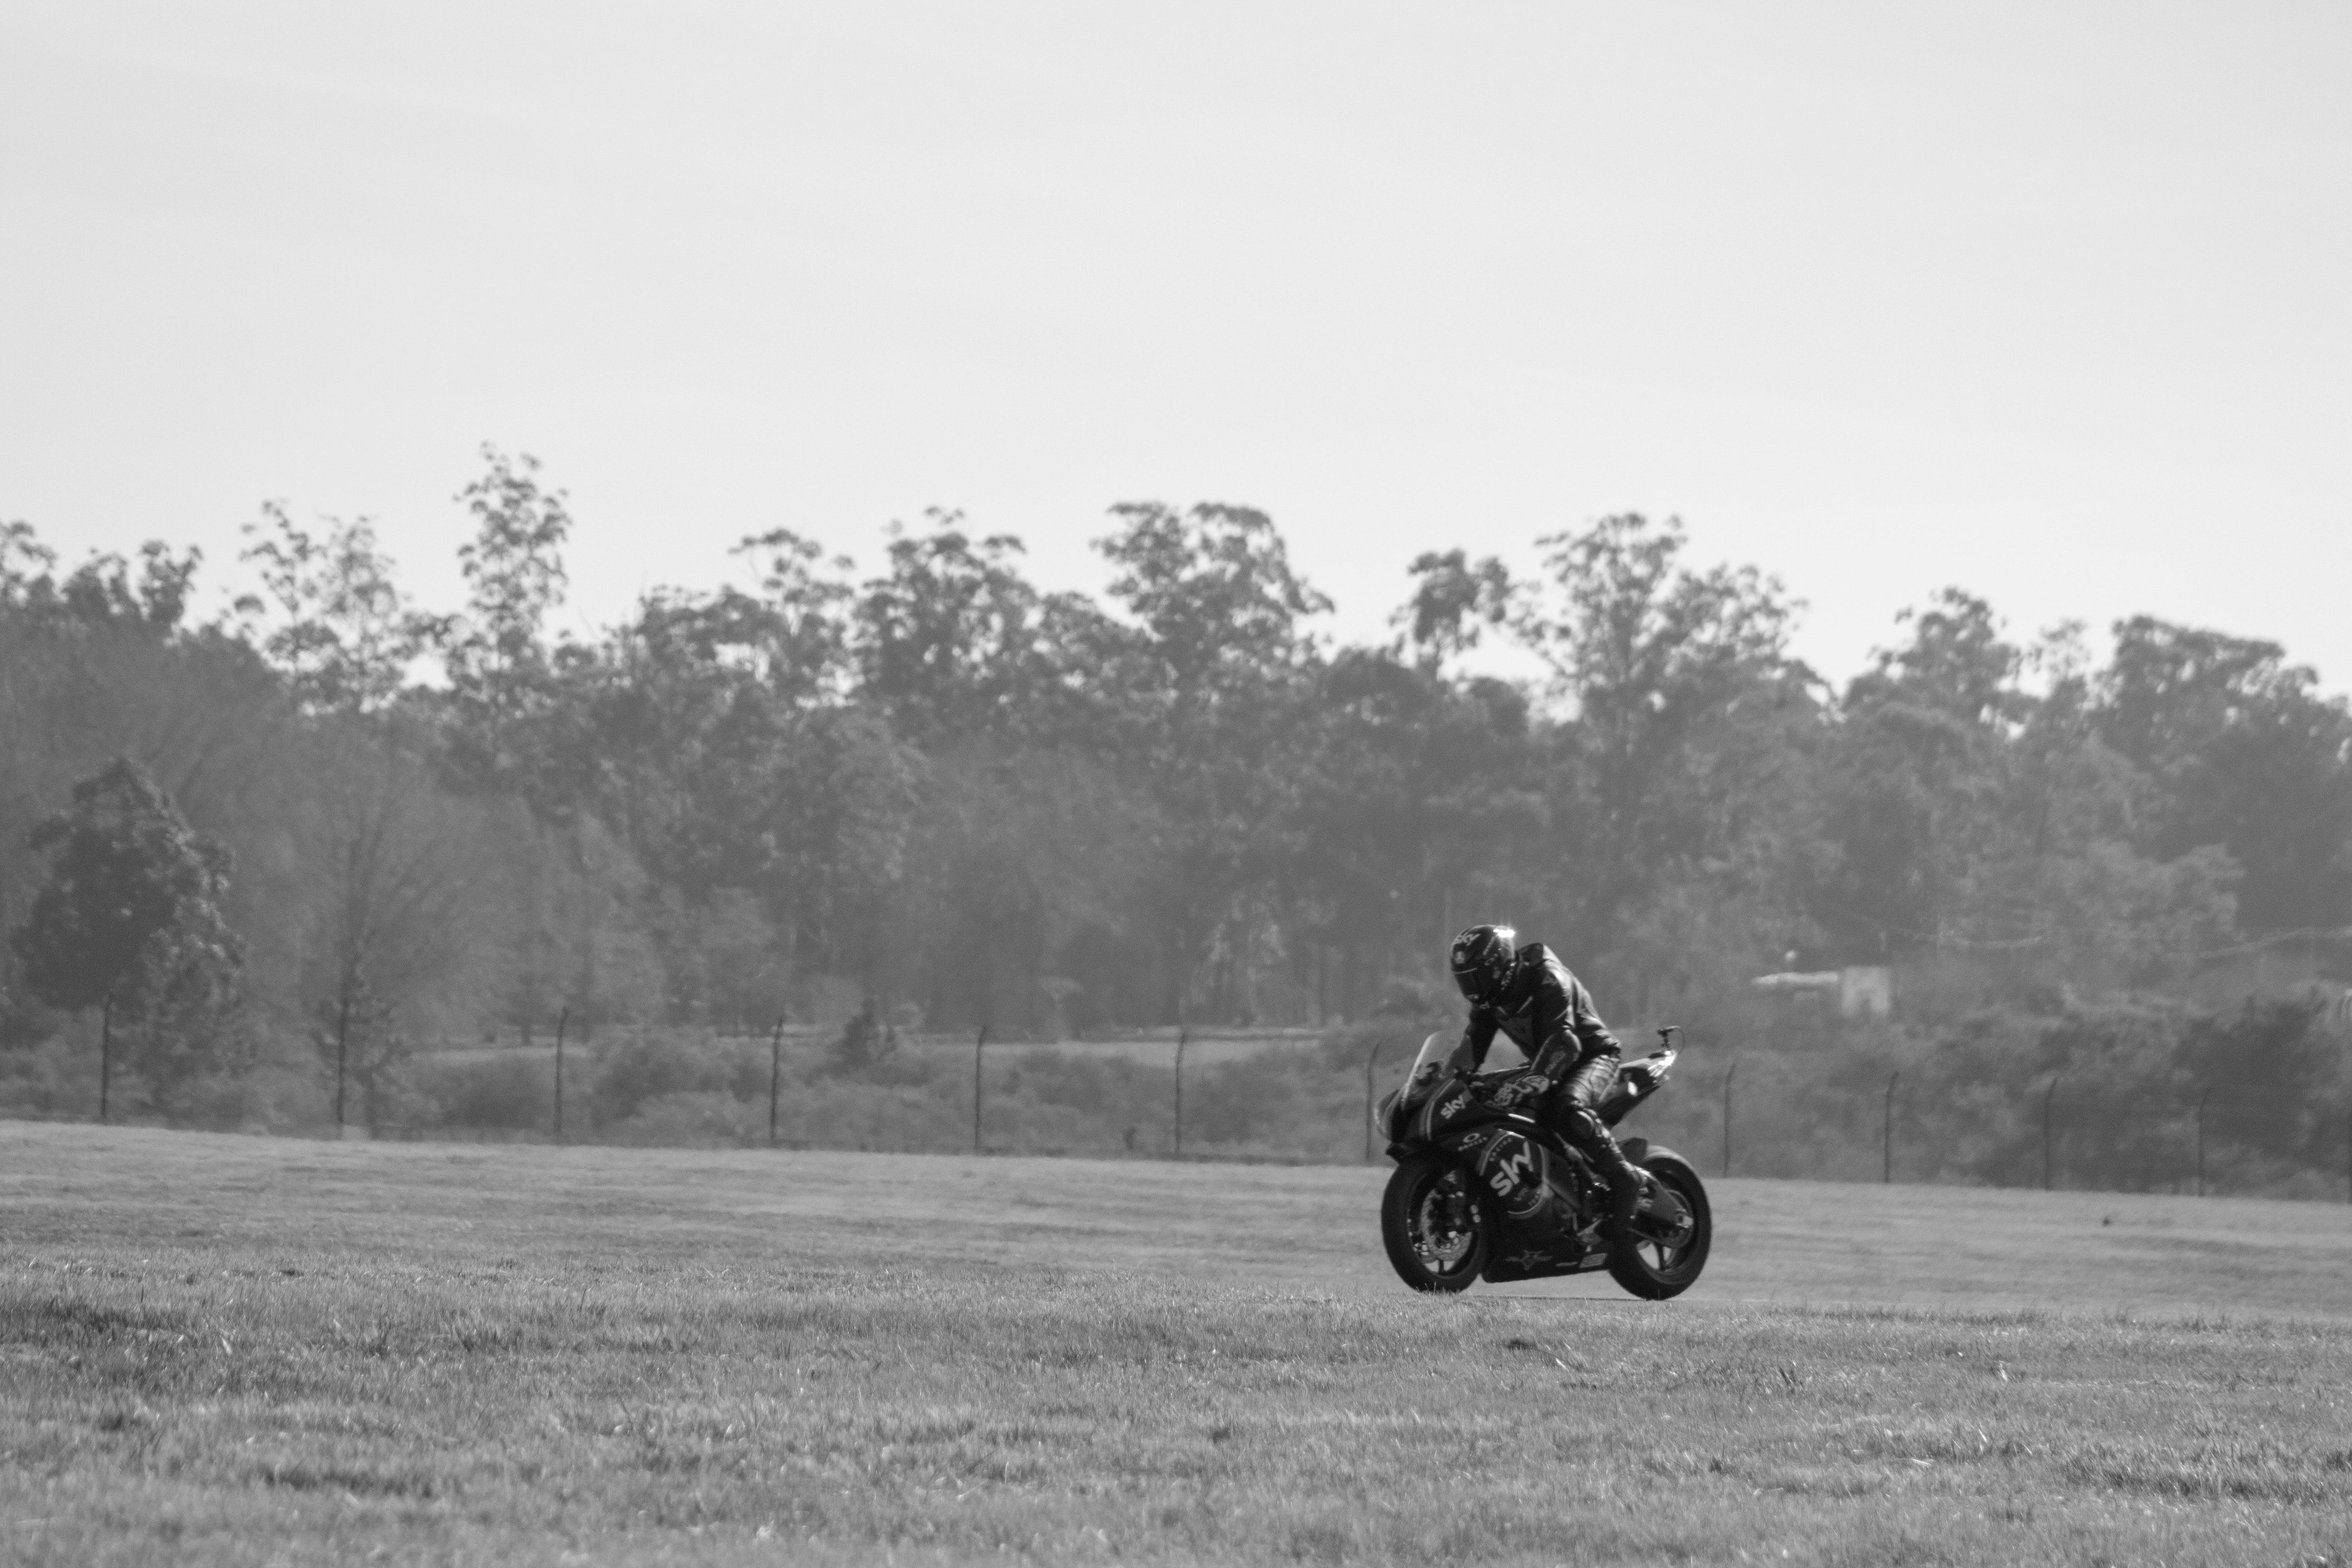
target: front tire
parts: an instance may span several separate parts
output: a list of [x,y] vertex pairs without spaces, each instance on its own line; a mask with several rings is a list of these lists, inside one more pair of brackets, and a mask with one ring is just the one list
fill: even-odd
[[1644,1300],[1662,1300],[1676,1296],[1695,1283],[1703,1269],[1711,1247],[1711,1210],[1704,1186],[1695,1170],[1680,1157],[1665,1151],[1654,1151],[1639,1163],[1681,1201],[1691,1221],[1687,1230],[1664,1237],[1639,1230],[1620,1238],[1612,1248],[1607,1267],[1613,1279],[1629,1292]]
[[1413,1289],[1450,1294],[1465,1289],[1485,1268],[1491,1248],[1491,1226],[1466,1170],[1455,1162],[1417,1153],[1402,1160],[1389,1181],[1382,1201],[1381,1229],[1387,1254],[1399,1277]]

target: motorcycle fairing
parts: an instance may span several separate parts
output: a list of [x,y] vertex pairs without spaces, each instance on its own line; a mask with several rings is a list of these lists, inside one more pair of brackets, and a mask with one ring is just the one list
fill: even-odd
[[1495,1247],[1482,1278],[1498,1283],[1576,1273],[1606,1266],[1607,1249],[1596,1240],[1588,1253],[1579,1233],[1586,1215],[1575,1194],[1579,1184],[1591,1179],[1583,1162],[1522,1117],[1489,1119],[1485,1125],[1462,1130],[1444,1139],[1441,1145],[1459,1158],[1495,1227]]
[[1594,1110],[1603,1122],[1612,1128],[1663,1084],[1679,1052],[1670,1047],[1621,1066],[1611,1090]]
[[1521,1218],[1497,1213],[1496,1220],[1496,1244],[1481,1277],[1493,1284],[1572,1274],[1606,1266],[1608,1247],[1595,1237],[1589,1243],[1579,1228],[1581,1212],[1570,1194],[1556,1182],[1547,1184],[1534,1211]]
[[1473,1168],[1475,1181],[1484,1186],[1507,1219],[1523,1220],[1535,1215],[1545,1205],[1551,1158],[1542,1145],[1515,1131],[1503,1131],[1490,1139],[1477,1156]]
[[1419,1142],[1439,1142],[1447,1131],[1491,1114],[1466,1085],[1455,1085],[1444,1091],[1428,1096],[1411,1130]]
[[[1439,1032],[1429,1035],[1400,1089],[1382,1098],[1374,1112],[1375,1128],[1392,1144],[1432,1142],[1451,1127],[1465,1121],[1481,1109],[1477,1095],[1465,1100],[1457,1077],[1468,1074],[1470,1065],[1465,1042]],[[1670,1046],[1621,1066],[1612,1088],[1594,1110],[1602,1121],[1612,1128],[1663,1085],[1679,1053]],[[1485,1096],[1496,1110],[1510,1109],[1512,1089],[1507,1083]]]

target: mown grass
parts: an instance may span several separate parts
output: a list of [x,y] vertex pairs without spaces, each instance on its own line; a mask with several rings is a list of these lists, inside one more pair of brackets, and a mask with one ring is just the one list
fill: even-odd
[[1707,1282],[1683,1301],[1651,1308],[1591,1280],[1424,1301],[1386,1279],[1370,1223],[1381,1172],[652,1151],[366,1147],[22,1124],[0,1129],[0,1560],[43,1563],[922,1561],[1439,1563],[2341,1563],[2352,1558],[2352,1221],[2319,1206],[1730,1183],[1719,1189],[1724,1238]]

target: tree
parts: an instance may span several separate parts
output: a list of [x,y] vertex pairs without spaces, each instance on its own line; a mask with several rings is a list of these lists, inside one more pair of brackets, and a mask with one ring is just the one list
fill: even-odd
[[841,576],[854,569],[854,561],[843,554],[825,560],[821,545],[788,530],[777,529],[741,540],[732,553],[766,557],[761,584],[766,615],[762,679],[779,698],[797,707],[840,700],[845,688],[850,664],[845,609],[855,592]]
[[168,1104],[178,1088],[200,1070],[241,1067],[241,1042],[232,1030],[245,951],[217,908],[230,874],[230,856],[217,841],[194,832],[170,800],[134,762],[118,757],[109,767],[74,785],[72,808],[44,820],[31,835],[31,847],[50,857],[49,877],[11,939],[27,990],[47,1005],[72,1012],[109,1004],[116,1016],[140,1028],[133,1060],[161,1100]]
[[1160,805],[1159,921],[1168,956],[1167,1022],[1184,1013],[1195,973],[1206,966],[1210,1007],[1229,1016],[1250,1013],[1253,972],[1271,954],[1273,896],[1287,852],[1292,763],[1302,732],[1297,720],[1319,654],[1301,622],[1330,606],[1289,564],[1286,547],[1269,517],[1250,508],[1203,503],[1181,513],[1155,501],[1113,507],[1122,530],[1097,545],[1118,571],[1109,590],[1127,608],[1135,630],[1106,648],[1107,685],[1118,695],[1126,763]]
[[[1520,638],[1551,666],[1553,694],[1573,706],[1555,773],[1556,879],[1574,892],[1570,940],[1603,952],[1622,942],[1653,898],[1675,883],[1706,887],[1707,902],[1783,900],[1798,835],[1807,755],[1822,716],[1816,678],[1786,649],[1798,607],[1778,581],[1749,566],[1694,571],[1680,564],[1687,539],[1678,521],[1655,526],[1636,513],[1604,518],[1588,531],[1543,538],[1550,582],[1523,599],[1513,622]],[[1661,952],[1675,945],[1664,934],[1646,944]]]
[[2002,839],[2013,819],[2008,808],[2011,734],[2033,706],[2016,684],[2023,657],[2000,637],[1998,620],[1988,603],[1948,587],[1923,612],[1903,611],[1895,620],[1912,629],[1907,645],[1876,652],[1873,668],[1851,682],[1823,783],[1831,803],[1823,816],[1825,836],[1836,857],[1818,889],[1825,923],[1852,956],[1876,959],[1921,950],[1941,940],[2013,940],[2023,934],[2019,927],[1966,932],[1958,930],[1962,908],[1992,863],[2003,858]]
[[899,877],[900,849],[915,793],[916,755],[877,714],[827,696],[830,676],[796,659],[794,649],[824,657],[807,618],[792,626],[774,604],[728,590],[709,596],[657,593],[644,601],[635,620],[566,660],[546,725],[547,797],[612,824],[636,859],[690,911],[705,910],[730,889],[758,894],[797,965],[850,963],[864,973],[884,900]]
[[1148,800],[1106,764],[1075,753],[1030,746],[994,750],[974,745],[927,769],[898,908],[904,911],[901,930],[929,984],[918,995],[932,1027],[992,1025],[999,1031],[1052,1031],[1061,1025],[1106,1019],[1114,1014],[1131,977],[1101,940],[1129,930],[1155,826]]
[[2168,860],[2204,844],[2224,847],[2243,870],[2238,902],[2246,926],[2257,931],[2284,932],[2352,925],[2352,714],[2343,699],[2320,698],[2311,668],[2287,664],[2279,645],[2140,617],[2117,624],[2116,656],[2101,693],[2097,724],[2105,742],[2148,773],[2160,793],[2157,810],[2146,815],[2137,837],[2145,850]]
[[1517,592],[1501,561],[1490,556],[1471,564],[1463,550],[1442,552],[1423,552],[1408,568],[1417,583],[1410,602],[1391,617],[1423,664],[1433,670],[1479,645],[1483,629],[1501,629],[1508,625]]
[[740,826],[702,786],[710,781],[711,752],[720,731],[740,721],[769,722],[782,703],[760,665],[773,628],[773,616],[759,602],[731,588],[709,596],[657,590],[641,601],[635,619],[610,631],[596,646],[572,648],[562,664],[540,744],[539,805],[564,815],[583,811],[599,815],[649,872],[699,905],[717,889],[755,874],[745,861]]
[[324,535],[316,535],[292,522],[281,502],[262,503],[267,526],[247,524],[243,531],[254,541],[239,558],[258,567],[267,596],[240,595],[235,609],[259,636],[259,649],[286,680],[299,705],[312,712],[369,713],[382,710],[400,693],[413,662],[445,627],[445,623],[413,611],[398,585],[392,559],[379,548],[371,521],[327,519]]
[[88,626],[115,625],[137,627],[156,637],[165,637],[179,628],[184,617],[202,552],[192,547],[175,558],[163,542],[149,541],[140,548],[141,567],[135,583],[124,557],[112,552],[94,553],[58,588],[58,603],[70,616]]
[[[29,529],[18,527],[0,545],[0,932],[22,923],[47,868],[28,847],[28,836],[74,786],[118,755],[135,757],[186,818],[224,843],[251,851],[285,823],[302,784],[285,754],[293,718],[279,680],[253,649],[218,626],[185,624],[197,556],[152,542],[129,561],[101,556],[62,576]],[[267,991],[283,970],[279,957],[301,940],[296,922],[282,918],[291,894],[290,857],[246,852],[219,907],[228,924],[249,942],[247,978]],[[0,1031],[43,1038],[57,1024],[45,1008],[0,1018]],[[13,948],[0,942],[0,985],[26,1008],[36,1005],[15,969]]]
[[2007,986],[2152,984],[2175,976],[2232,937],[2237,867],[2213,847],[2150,857],[2133,842],[2133,824],[2157,799],[2149,779],[2102,741],[2078,628],[2063,626],[2028,649],[2009,643],[1986,602],[1947,588],[1924,611],[1897,617],[1913,634],[1851,685],[1827,768],[1824,831],[1832,863],[1815,889],[1823,923],[1854,955],[1916,955],[1939,950],[1970,966],[1999,974]]
[[424,764],[382,727],[345,720],[320,724],[304,749],[305,795],[295,837],[302,853],[301,910],[309,936],[300,984],[310,998],[312,1038],[328,1068],[339,1068],[362,1090],[367,1121],[374,1121],[418,1024],[437,1015],[441,1024],[464,1023],[489,923],[488,886],[498,863],[484,805],[441,791]]
[[785,934],[797,972],[846,973],[881,989],[896,981],[896,952],[887,941],[891,901],[906,877],[908,847],[924,772],[923,759],[870,715],[843,708],[793,715],[772,726],[747,721],[714,748],[713,760],[736,790],[761,797],[740,804],[737,819],[747,823],[759,889]]
[[1417,972],[1459,923],[1507,910],[1532,917],[1531,889],[1518,882],[1522,846],[1543,842],[1548,827],[1527,701],[1516,689],[1492,679],[1448,680],[1430,659],[1408,665],[1393,650],[1342,649],[1321,671],[1308,722],[1313,745],[1298,774],[1297,853],[1287,875],[1297,894],[1296,915],[1318,945],[1338,950],[1338,974],[1318,955],[1314,987],[1322,1008],[1360,1017],[1398,967]]
[[875,998],[869,994],[865,998],[859,1011],[848,1019],[833,1049],[831,1066],[837,1071],[852,1074],[866,1073],[886,1064],[895,1053],[898,1044],[897,1030],[881,1016]]
[[54,551],[40,542],[33,526],[20,520],[0,522],[0,609],[19,611],[55,596],[54,573],[57,558]]
[[1003,733],[1027,715],[1030,683],[1035,679],[1040,595],[1016,568],[1023,544],[1010,534],[972,538],[962,530],[961,514],[933,509],[929,535],[897,534],[889,543],[890,574],[868,583],[856,608],[861,694],[887,714],[900,735],[918,743],[952,742],[991,731]]
[[548,699],[551,664],[541,637],[548,614],[562,602],[567,577],[561,554],[572,524],[563,491],[542,489],[538,481],[539,461],[526,453],[511,460],[495,446],[484,445],[487,472],[458,494],[477,521],[477,536],[458,552],[468,591],[467,612],[446,626],[442,638],[457,724],[453,749],[459,773],[480,784],[530,781],[529,761],[519,750],[519,728],[541,710]]

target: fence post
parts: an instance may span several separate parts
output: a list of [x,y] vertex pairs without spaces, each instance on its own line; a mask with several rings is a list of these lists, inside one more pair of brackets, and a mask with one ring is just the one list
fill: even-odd
[[2212,1089],[2210,1083],[2201,1092],[2195,1110],[2195,1195],[2200,1198],[2205,1195],[2205,1110]]
[[1174,1062],[1173,1131],[1173,1155],[1179,1160],[1181,1156],[1182,1114],[1182,1069],[1184,1051],[1189,1038],[1189,1027],[1181,1026]]
[[553,1131],[554,1142],[560,1145],[563,1140],[563,1109],[564,1045],[566,1027],[568,1024],[568,1005],[560,1011],[555,1040],[555,1072],[554,1077]]
[[772,1065],[768,1122],[768,1145],[773,1149],[777,1141],[782,1032],[784,1025],[784,1017],[780,1015],[774,1022],[772,1033]]
[[340,1001],[337,1020],[335,1120],[339,1138],[342,1135],[345,1120],[346,1044],[350,999],[347,993]]
[[2053,1109],[2055,1092],[2063,1075],[2053,1073],[2044,1098],[2042,1126],[2044,1191],[2053,1190]]
[[984,1024],[979,1027],[975,1041],[974,1071],[973,1148],[975,1153],[984,1152],[982,1131],[983,1088],[982,1076],[982,1053],[990,1026]]
[[1883,1184],[1891,1184],[1892,1155],[1892,1107],[1899,1075],[1899,1071],[1891,1072],[1885,1093],[1884,1123]]
[[[110,1054],[111,992],[110,988],[103,996],[101,1022],[101,1074],[99,1120],[101,1124],[108,1122],[110,1079]],[[339,1106],[341,1096],[339,1068]]]
[[1365,1071],[1365,1142],[1364,1163],[1371,1163],[1373,1142],[1372,1118],[1374,1108],[1374,1072],[1379,1046],[1376,1041],[1368,1052]]
[[1736,1058],[1727,1068],[1723,1087],[1722,1128],[1722,1175],[1727,1177],[1730,1174],[1732,1157],[1732,1089],[1738,1065]]

